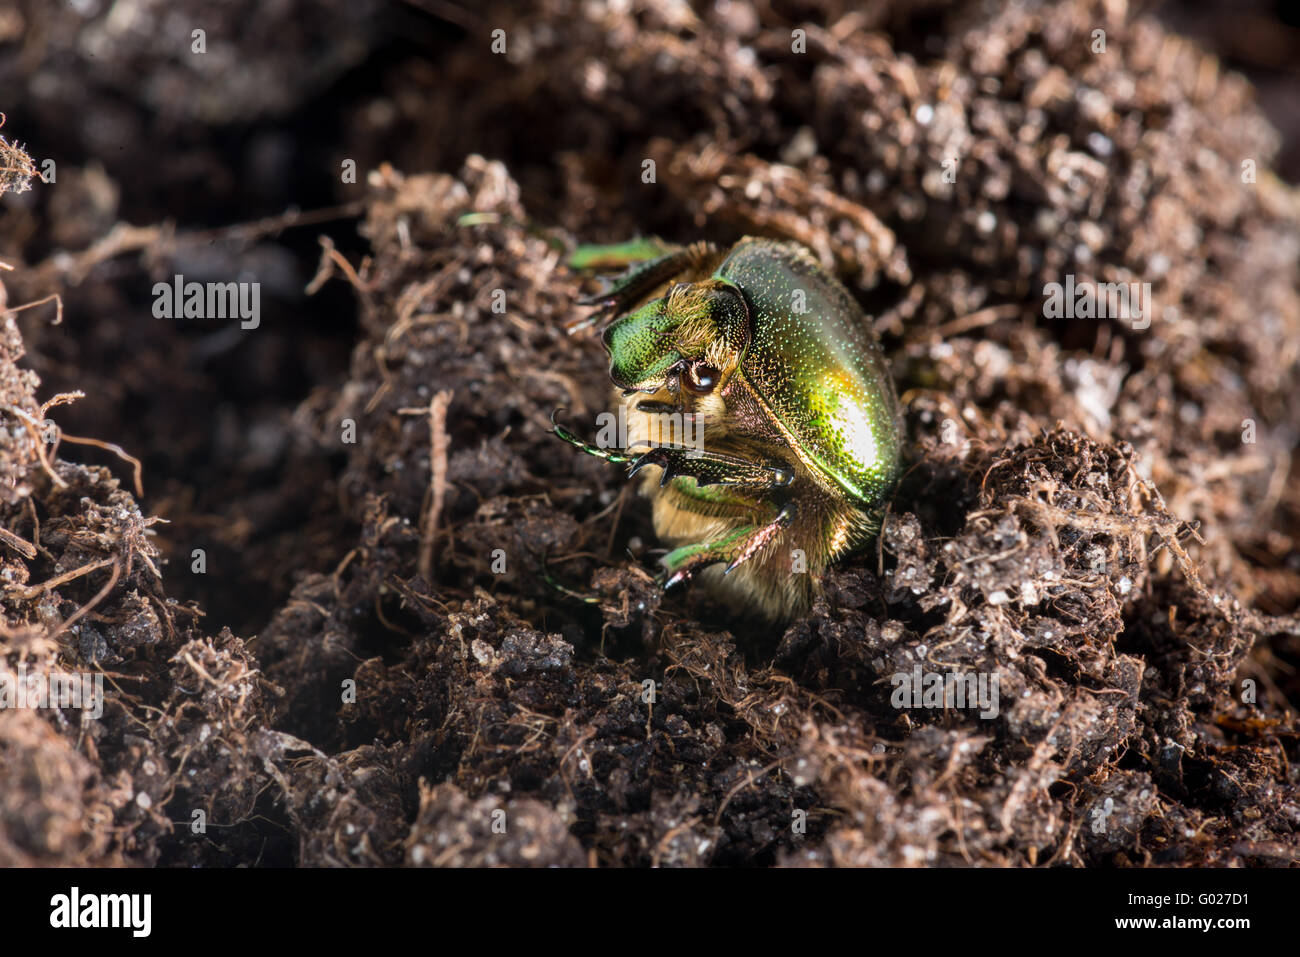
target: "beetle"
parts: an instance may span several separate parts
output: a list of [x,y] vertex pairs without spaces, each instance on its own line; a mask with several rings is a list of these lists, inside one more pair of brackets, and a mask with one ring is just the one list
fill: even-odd
[[557,437],[590,455],[627,466],[629,477],[643,473],[642,492],[652,500],[655,533],[673,549],[663,558],[662,585],[670,589],[696,577],[737,609],[782,622],[807,611],[826,566],[862,548],[878,531],[886,500],[898,477],[903,440],[900,404],[873,327],[854,298],[802,245],[748,236],[726,249],[704,242],[681,246],[648,239],[618,246],[579,247],[570,265],[597,270],[619,263],[630,267],[598,294],[578,301],[598,308],[569,331],[600,323],[619,415],[627,420],[626,441],[591,444],[551,419]]

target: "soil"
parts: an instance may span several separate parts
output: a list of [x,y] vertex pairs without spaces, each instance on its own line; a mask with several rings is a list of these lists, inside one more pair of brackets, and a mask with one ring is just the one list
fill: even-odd
[[[1285,866],[1300,863],[1300,389],[1300,191],[1274,161],[1296,153],[1261,110],[1251,83],[1148,11],[1086,0],[1045,4],[796,2],[511,4],[153,0],[107,6],[22,0],[0,16],[0,89],[14,91],[0,145],[0,311],[0,658],[4,669],[105,675],[105,711],[0,710],[0,865],[754,865]],[[593,283],[564,265],[574,244],[646,236],[727,243],[749,233],[802,241],[848,284],[877,325],[907,414],[907,469],[875,547],[830,571],[811,613],[783,629],[752,626],[698,590],[661,595],[650,512],[617,468],[578,454],[548,433],[553,409],[590,424],[609,398],[599,336],[564,332]],[[261,282],[262,322],[154,318],[152,286],[174,277]],[[1151,322],[1046,317],[1043,289],[1062,278],[1151,284]],[[891,677],[918,669],[996,677],[1001,707],[896,708]],[[194,24],[205,24],[207,53],[192,53]],[[53,157],[55,181],[30,180]]]

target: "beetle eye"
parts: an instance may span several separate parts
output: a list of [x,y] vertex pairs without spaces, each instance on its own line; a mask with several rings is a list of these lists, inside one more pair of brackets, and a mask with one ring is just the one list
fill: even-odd
[[682,379],[682,383],[688,392],[697,395],[705,395],[710,393],[717,387],[719,372],[715,369],[708,365],[699,364],[691,367]]

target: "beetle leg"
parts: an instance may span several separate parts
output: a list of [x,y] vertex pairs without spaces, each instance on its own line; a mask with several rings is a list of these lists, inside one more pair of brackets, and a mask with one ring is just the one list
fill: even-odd
[[612,280],[606,280],[604,288],[599,292],[579,299],[577,304],[581,306],[598,306],[589,315],[566,324],[566,331],[572,334],[594,325],[625,310],[655,289],[680,274],[688,267],[690,258],[687,250],[677,249],[654,259],[634,265]]
[[679,446],[657,446],[632,459],[629,478],[649,465],[658,465],[664,470],[659,485],[664,486],[675,477],[684,476],[694,478],[697,485],[724,485],[765,492],[789,486],[795,475],[784,464],[757,462],[718,452],[710,452]]
[[579,244],[570,255],[567,264],[571,269],[583,271],[610,272],[662,257],[680,247],[654,237],[644,237],[621,243],[607,244]]
[[751,559],[774,540],[778,534],[793,522],[797,511],[794,501],[785,504],[775,518],[767,524],[744,526],[715,541],[677,548],[661,559],[666,569],[663,586],[667,590],[685,583],[694,573],[702,568],[724,561],[728,563],[723,575],[728,575],[738,567]]
[[623,449],[606,449],[593,445],[582,440],[578,436],[556,422],[555,417],[559,410],[553,412],[551,417],[552,433],[565,442],[585,453],[616,464],[624,464],[632,461],[637,457],[628,454]]
[[570,258],[570,266],[579,269],[593,269],[631,263],[626,271],[606,283],[601,291],[578,300],[579,306],[599,306],[590,315],[566,324],[566,331],[572,334],[617,314],[644,298],[654,289],[695,268],[716,253],[716,248],[706,243],[696,243],[686,247],[674,246],[654,239],[621,245],[582,247]]
[[629,479],[648,465],[659,465],[663,470],[660,486],[664,486],[676,476],[693,477],[698,485],[723,485],[758,491],[769,491],[788,486],[793,480],[793,474],[787,467],[778,464],[756,463],[740,457],[716,452],[705,452],[685,446],[664,445],[651,448],[647,452],[634,453],[618,448],[602,448],[586,442],[555,421],[558,409],[551,415],[552,431],[558,438],[585,453],[615,464],[630,464]]

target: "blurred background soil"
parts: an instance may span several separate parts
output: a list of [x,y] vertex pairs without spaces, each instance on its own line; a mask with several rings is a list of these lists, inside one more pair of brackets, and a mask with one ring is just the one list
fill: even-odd
[[[104,672],[109,697],[100,721],[69,711],[0,710],[0,864],[261,865],[1293,865],[1299,861],[1300,434],[1300,24],[1289,4],[806,2],[460,4],[369,0],[18,0],[0,8],[0,133],[57,176],[0,203],[0,503],[0,667]],[[652,580],[659,551],[646,509],[615,468],[579,455],[547,434],[553,408],[589,423],[608,398],[599,339],[563,333],[589,283],[562,264],[572,245],[641,235],[725,243],[750,233],[800,240],[843,277],[877,324],[904,402],[912,446],[878,546],[833,571],[809,616],[775,631],[738,621],[698,592],[663,598]],[[154,318],[152,285],[180,272],[188,280],[261,282],[262,323]],[[1043,318],[1043,286],[1070,274],[1079,282],[1151,282],[1155,309],[1149,329],[1111,320]],[[915,668],[996,674],[1000,711],[894,709],[889,675]]]

